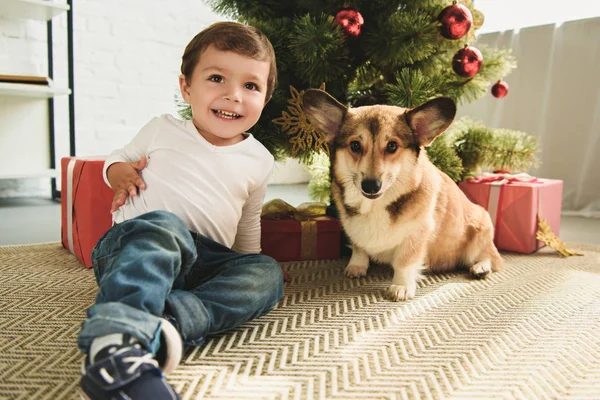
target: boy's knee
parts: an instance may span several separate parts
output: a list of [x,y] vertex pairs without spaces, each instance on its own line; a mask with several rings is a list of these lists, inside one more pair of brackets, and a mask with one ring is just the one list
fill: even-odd
[[283,284],[284,282],[282,268],[280,264],[275,260],[268,256],[260,254],[262,255],[258,255],[260,264],[263,268],[262,274],[262,279],[266,286],[273,289],[273,290],[281,293],[281,296],[283,296]]

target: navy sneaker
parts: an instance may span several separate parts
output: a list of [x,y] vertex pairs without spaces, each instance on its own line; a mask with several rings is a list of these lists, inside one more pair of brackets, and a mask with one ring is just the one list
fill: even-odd
[[134,400],[163,399],[167,400],[181,399],[175,391],[166,381],[157,361],[152,357],[152,353],[146,350],[133,338],[125,333],[121,344],[115,344],[104,347],[91,356],[87,356],[82,367],[81,389],[80,394],[83,399],[90,400]]

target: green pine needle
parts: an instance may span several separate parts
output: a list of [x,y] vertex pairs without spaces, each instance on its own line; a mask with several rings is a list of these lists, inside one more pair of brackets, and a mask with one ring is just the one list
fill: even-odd
[[321,83],[343,78],[347,61],[348,51],[345,45],[345,39],[341,30],[335,23],[333,17],[323,14],[318,19],[307,14],[297,19],[289,40],[290,51],[295,55],[295,73],[311,87],[319,87]]

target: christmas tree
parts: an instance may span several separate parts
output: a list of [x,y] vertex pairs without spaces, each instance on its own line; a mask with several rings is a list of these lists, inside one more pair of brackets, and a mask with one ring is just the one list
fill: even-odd
[[[452,98],[458,105],[478,99],[495,83],[492,93],[500,99],[509,89],[502,80],[517,64],[509,50],[476,46],[476,32],[484,22],[484,16],[471,0],[464,0],[459,3],[446,0],[357,0],[350,2],[334,0],[261,1],[239,0],[207,0],[213,10],[229,18],[258,27],[270,38],[277,56],[279,85],[252,132],[277,158],[294,157],[308,165],[313,178],[309,186],[312,198],[328,201],[329,191],[327,146],[321,134],[313,129],[304,116],[301,106],[302,95],[307,88],[323,88],[343,103],[353,107],[379,103],[413,108],[434,97],[445,96]],[[493,129],[467,119],[456,122],[448,132],[436,140],[427,150],[432,162],[458,182],[482,168],[497,170],[518,169],[522,171],[536,164],[537,140],[522,132]],[[181,114],[189,116],[189,111],[183,107]]]

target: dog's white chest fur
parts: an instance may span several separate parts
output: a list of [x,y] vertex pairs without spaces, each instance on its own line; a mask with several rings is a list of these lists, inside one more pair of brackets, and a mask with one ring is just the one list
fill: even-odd
[[391,263],[393,255],[398,246],[404,241],[411,230],[415,228],[418,222],[396,220],[392,220],[388,211],[382,201],[363,199],[356,203],[359,214],[351,217],[343,218],[343,222],[344,228],[354,244],[360,247],[374,259],[380,262],[387,263]]

